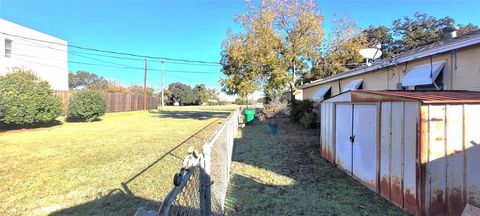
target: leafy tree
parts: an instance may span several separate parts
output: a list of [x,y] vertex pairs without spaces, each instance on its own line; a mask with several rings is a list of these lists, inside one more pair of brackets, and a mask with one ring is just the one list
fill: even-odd
[[263,0],[258,7],[248,2],[248,12],[236,16],[235,21],[243,27],[244,32],[233,35],[229,34],[223,46],[221,61],[226,78],[221,80],[224,91],[228,94],[236,94],[244,98],[262,86],[266,95],[270,96],[279,92],[289,86],[293,96],[295,89],[295,83],[296,77],[306,73],[313,61],[318,56],[322,46],[324,33],[322,23],[323,19],[318,6],[313,0],[300,1],[296,0],[291,1],[283,0]]
[[223,72],[226,76],[226,78],[219,80],[222,86],[222,90],[227,94],[232,95],[238,95],[243,98],[245,98],[259,88],[259,80],[257,82],[258,72],[254,71],[252,64],[253,64],[252,60],[245,36],[241,35],[234,35],[228,34],[229,36],[227,40],[223,42],[223,46],[221,63]]
[[393,32],[395,36],[401,38],[398,42],[399,51],[401,52],[412,49],[441,40],[443,35],[442,30],[446,27],[454,26],[455,20],[449,17],[446,17],[438,19],[432,16],[422,13],[418,12],[414,14],[413,18],[407,17],[402,18],[404,19],[398,19],[393,21]]
[[[432,16],[422,13],[418,12],[414,14],[413,18],[406,17],[393,21],[393,26],[392,30],[395,36],[401,38],[397,42],[398,52],[401,52],[419,47],[428,44],[442,40],[443,34],[443,28],[455,26],[455,20],[449,16],[442,18],[438,19]],[[478,29],[478,27],[472,24],[468,24],[467,26],[460,26],[459,35],[467,33]]]
[[[106,92],[111,93],[116,93],[125,94],[129,93],[127,87],[125,87],[117,83],[112,81],[108,81],[108,85],[107,89],[105,89]],[[96,90],[97,89],[91,88],[88,89],[92,89]],[[143,95],[143,90],[141,94]]]
[[198,84],[193,88],[193,92],[195,97],[195,103],[200,105],[206,102],[210,99],[207,89],[204,84]]
[[[126,87],[126,92],[129,94],[139,95],[143,95],[144,93],[144,87],[142,86],[137,85],[134,85]],[[153,96],[154,94],[154,88],[152,87],[147,87],[146,92],[147,96]]]
[[219,93],[217,90],[217,89],[212,88],[208,88],[207,91],[208,96],[209,100],[215,100],[219,101],[220,100]]
[[[123,86],[114,81],[108,80],[101,76],[96,75],[96,74],[84,71],[79,71],[75,73],[69,72],[69,88],[73,89],[78,88],[85,88],[112,93],[132,94],[139,95],[143,95],[144,91],[143,86],[135,85],[127,86]],[[153,96],[154,92],[154,87],[147,87],[147,96]]]
[[458,28],[458,32],[457,30],[458,35],[466,34],[471,32],[479,30],[479,27],[470,23],[466,25],[459,25]]
[[171,93],[171,97],[169,99],[173,105],[174,102],[178,102],[181,105],[189,105],[194,104],[195,100],[195,96],[191,87],[190,86],[179,82],[175,82],[175,83],[170,84],[168,89]]
[[369,27],[363,30],[362,30],[361,34],[365,37],[367,41],[368,47],[376,47],[379,43],[381,46],[382,54],[382,58],[392,57],[394,54],[396,49],[394,45],[395,45],[393,36],[391,30],[387,27],[382,25],[380,26],[376,26],[370,25]]
[[76,88],[87,88],[104,91],[108,89],[110,85],[110,83],[108,80],[101,76],[96,75],[96,74],[84,71],[78,71],[75,73],[70,72],[69,75],[69,88],[75,89]]
[[48,82],[40,80],[32,71],[22,68],[13,68],[6,74],[0,77],[0,122],[6,124],[24,126],[50,122],[55,120],[60,114],[62,110],[62,106],[61,99],[53,93]]
[[334,75],[355,67],[359,65],[363,60],[358,51],[363,48],[367,47],[368,42],[366,36],[360,33],[355,20],[351,19],[347,15],[341,16],[337,14],[334,17],[332,25],[333,29],[325,46],[323,55],[318,57],[309,73],[304,74],[303,81],[306,82]]
[[322,65],[321,67],[324,71],[323,76],[331,76],[336,74],[358,66],[358,63],[362,62],[363,58],[358,51],[363,48],[366,48],[367,44],[366,38],[360,33],[356,25],[356,21],[351,19],[345,15],[339,18],[336,15],[334,21],[334,32],[330,35],[323,61],[321,61]]
[[[172,105],[173,103],[172,99],[171,101],[172,95],[172,91],[171,93],[170,89],[166,88],[165,87],[164,92],[163,98],[164,104],[168,105]],[[161,99],[161,95],[159,98]]]

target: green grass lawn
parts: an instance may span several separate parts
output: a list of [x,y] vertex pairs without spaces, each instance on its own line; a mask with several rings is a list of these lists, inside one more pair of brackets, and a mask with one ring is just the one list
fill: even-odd
[[165,195],[172,187],[173,174],[178,171],[188,148],[195,145],[198,150],[225,116],[232,110],[233,106],[220,106],[216,107],[166,107],[161,111],[138,111],[106,114],[100,121],[85,123],[67,123],[61,120],[62,124],[44,128],[4,131],[0,133],[0,215],[62,215],[66,214],[81,215],[133,215],[137,208],[142,206],[148,209],[157,209]]
[[362,185],[330,163],[320,157],[319,151],[318,130],[306,130],[295,124],[288,122],[280,123],[279,134],[275,136],[270,135],[266,123],[257,122],[253,125],[247,125],[243,130],[243,135],[238,139],[231,169],[231,174],[225,209],[227,215],[407,215],[401,210]]

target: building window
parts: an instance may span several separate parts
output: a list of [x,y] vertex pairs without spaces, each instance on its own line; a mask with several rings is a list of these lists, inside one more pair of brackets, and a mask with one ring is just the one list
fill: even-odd
[[6,58],[10,58],[12,53],[12,42],[14,41],[7,39],[5,39],[5,56]]

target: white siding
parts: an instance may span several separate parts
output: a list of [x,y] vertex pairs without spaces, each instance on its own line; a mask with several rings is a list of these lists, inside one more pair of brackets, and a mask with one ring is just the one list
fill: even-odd
[[[0,34],[0,75],[6,73],[11,67],[23,67],[31,70],[38,75],[41,79],[49,82],[53,89],[58,90],[68,90],[68,65],[67,42],[63,40],[42,33],[16,24],[2,19],[0,19],[0,31],[9,34],[9,35]],[[10,58],[5,57],[5,39],[12,40],[12,54]],[[33,38],[38,40],[55,42],[56,44],[30,40],[10,35],[15,35],[24,37]]]

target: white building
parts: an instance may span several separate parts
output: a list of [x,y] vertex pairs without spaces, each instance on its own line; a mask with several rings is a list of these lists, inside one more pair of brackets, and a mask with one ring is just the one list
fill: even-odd
[[67,41],[62,40],[57,38],[35,30],[13,23],[0,18],[0,75],[6,73],[10,67],[23,67],[31,70],[35,73],[43,80],[48,81],[54,90],[68,90],[68,64]]

